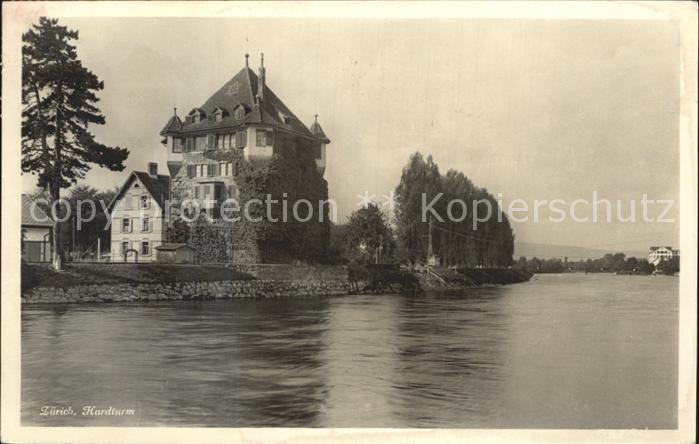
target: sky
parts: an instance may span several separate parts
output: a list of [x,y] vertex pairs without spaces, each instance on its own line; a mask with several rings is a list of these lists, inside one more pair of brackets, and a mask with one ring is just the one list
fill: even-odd
[[[539,221],[512,222],[517,241],[628,250],[646,250],[651,245],[679,244],[679,37],[674,26],[664,21],[617,20],[355,19],[264,19],[258,18],[166,19],[91,19],[63,18],[60,22],[79,31],[78,56],[105,84],[99,104],[107,124],[91,128],[102,143],[127,147],[131,152],[123,173],[94,168],[84,181],[100,189],[121,185],[131,170],[142,170],[154,159],[164,172],[166,155],[159,133],[176,106],[181,116],[200,105],[244,66],[244,53],[250,53],[251,68],[256,69],[263,51],[268,85],[308,127],[315,113],[329,138],[326,175],[330,195],[338,204],[338,218],[341,223],[357,208],[361,194],[374,195],[379,202],[398,185],[402,169],[414,151],[431,154],[443,173],[450,169],[461,171],[477,185],[502,198],[506,210],[513,199],[522,199],[532,206],[534,200],[564,199],[566,208],[577,199],[592,200],[592,192],[614,204],[620,199],[624,218],[635,200],[637,222],[554,222],[546,220],[551,213],[541,209]],[[675,200],[665,217],[676,222],[642,222],[642,194],[653,200]],[[651,204],[649,214],[656,219],[668,204]],[[577,207],[578,218],[591,217],[591,205]],[[24,176],[23,190],[33,191],[36,178]]]

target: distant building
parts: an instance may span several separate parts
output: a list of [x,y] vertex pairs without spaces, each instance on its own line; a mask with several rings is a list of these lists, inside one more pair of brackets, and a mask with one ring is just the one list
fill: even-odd
[[125,261],[152,262],[156,260],[155,249],[165,241],[167,227],[169,216],[166,211],[170,193],[170,180],[169,176],[157,174],[157,163],[149,163],[148,172],[134,171],[127,179],[111,203],[108,208],[111,215],[111,262],[118,262]]
[[21,198],[22,207],[21,210],[21,227],[23,243],[22,257],[25,261],[34,262],[50,262],[52,259],[51,238],[54,222],[28,195],[22,193]]
[[668,246],[654,246],[650,248],[648,259],[649,263],[651,263],[656,266],[664,259],[667,260],[671,259],[673,257],[680,257],[680,251],[672,249],[672,247]]

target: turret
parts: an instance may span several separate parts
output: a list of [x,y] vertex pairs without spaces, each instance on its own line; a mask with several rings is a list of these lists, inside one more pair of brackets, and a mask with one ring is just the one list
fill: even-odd
[[326,164],[326,145],[330,143],[329,137],[327,137],[318,121],[318,114],[315,114],[314,119],[314,123],[311,125],[310,130],[311,132],[320,143],[318,152],[316,154],[315,159],[318,171],[322,176],[325,170]]

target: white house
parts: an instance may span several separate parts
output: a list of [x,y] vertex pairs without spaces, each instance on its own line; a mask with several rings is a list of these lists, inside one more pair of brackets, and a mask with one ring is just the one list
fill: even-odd
[[111,215],[111,262],[152,262],[156,260],[155,248],[161,245],[165,240],[167,225],[169,221],[169,215],[166,206],[170,196],[170,180],[169,176],[157,174],[157,163],[149,163],[147,172],[133,171],[108,207]]
[[680,257],[680,250],[674,250],[669,246],[654,246],[650,248],[648,260],[651,263],[656,266],[664,259],[668,260],[675,256]]
[[52,257],[50,237],[53,227],[53,220],[27,195],[22,193],[21,225],[23,244],[22,256],[24,260],[32,262],[46,262],[51,261]]

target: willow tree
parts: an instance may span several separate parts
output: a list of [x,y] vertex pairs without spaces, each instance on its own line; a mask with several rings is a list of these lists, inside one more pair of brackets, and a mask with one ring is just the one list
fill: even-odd
[[[60,199],[61,189],[69,187],[83,177],[93,164],[116,171],[124,170],[124,162],[130,152],[124,148],[106,146],[96,141],[94,136],[88,129],[90,124],[105,124],[105,119],[96,105],[99,100],[95,93],[104,88],[103,82],[93,73],[83,66],[71,41],[78,39],[78,32],[59,25],[57,19],[41,18],[38,25],[34,25],[23,35],[22,62],[22,171],[38,175],[38,187],[49,191],[51,207]],[[62,269],[62,258],[59,248],[60,229],[56,222],[53,232],[53,263],[56,270]]]

